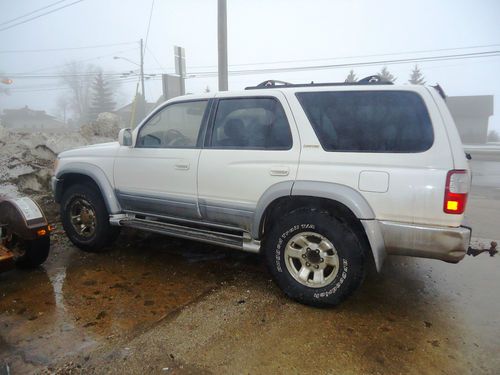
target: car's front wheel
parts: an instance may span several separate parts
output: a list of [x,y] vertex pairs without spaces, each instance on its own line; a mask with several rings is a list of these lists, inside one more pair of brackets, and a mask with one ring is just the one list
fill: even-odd
[[78,247],[83,250],[91,252],[99,252],[112,243],[119,234],[120,228],[111,226],[109,220],[109,214],[99,191],[95,187],[84,184],[77,184],[69,187],[63,194],[61,201],[61,218],[64,229],[69,239]]
[[268,267],[273,277],[282,290],[290,297],[302,303],[317,306],[337,305],[356,290],[363,278],[364,274],[365,253],[362,244],[350,226],[325,212],[321,212],[313,209],[303,209],[290,213],[274,226],[265,238],[265,256]]

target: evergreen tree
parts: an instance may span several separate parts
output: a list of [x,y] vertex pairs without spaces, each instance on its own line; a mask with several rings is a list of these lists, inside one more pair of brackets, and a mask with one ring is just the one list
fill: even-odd
[[101,72],[95,78],[92,84],[92,96],[90,108],[90,120],[95,120],[100,113],[106,112],[110,112],[114,109],[115,105],[113,101],[113,94],[108,86],[108,83],[104,79]]
[[423,85],[426,83],[424,79],[424,77],[419,68],[416,64],[410,76],[409,83],[419,85]]
[[390,81],[391,82],[395,82],[396,80],[396,78],[388,71],[387,67],[384,66],[378,75],[380,76],[382,80]]
[[358,80],[353,70],[350,70],[349,74],[348,75],[345,80],[345,82],[350,83],[358,82],[356,81]]

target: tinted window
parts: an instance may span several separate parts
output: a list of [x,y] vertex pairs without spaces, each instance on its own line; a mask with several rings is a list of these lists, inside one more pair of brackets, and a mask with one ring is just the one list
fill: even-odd
[[346,91],[342,92],[305,92],[296,94],[312,125],[321,144],[326,151],[395,152],[404,153],[425,151],[431,147],[433,142],[433,131],[428,112],[420,96],[415,93],[403,91]]
[[205,110],[207,105],[207,101],[194,101],[172,104],[166,107],[152,117],[140,130],[137,141],[137,147],[146,148],[191,148],[196,147],[198,136]]
[[220,99],[218,105],[214,123],[211,145],[214,148],[249,149],[268,149],[277,150],[290,149],[292,145],[292,138],[288,122],[286,116],[282,107],[278,100],[271,98],[238,98],[236,99]]

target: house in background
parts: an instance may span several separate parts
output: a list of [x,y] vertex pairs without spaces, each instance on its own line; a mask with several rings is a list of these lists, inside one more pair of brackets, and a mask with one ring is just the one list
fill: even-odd
[[493,115],[494,95],[479,95],[477,96],[451,96],[446,98],[446,102],[454,120],[460,135],[463,144],[483,144],[487,143],[489,117]]
[[33,110],[26,106],[20,109],[4,109],[3,114],[0,118],[1,125],[12,132],[58,132],[71,130],[67,125],[53,116],[49,115],[44,110]]
[[[134,102],[132,102],[112,112],[118,116],[119,116],[125,127],[129,127],[133,128],[142,121],[143,118],[139,118],[139,110]],[[146,117],[156,106],[156,103],[152,103],[146,102],[145,105],[145,113]],[[134,113],[134,119],[131,118]]]

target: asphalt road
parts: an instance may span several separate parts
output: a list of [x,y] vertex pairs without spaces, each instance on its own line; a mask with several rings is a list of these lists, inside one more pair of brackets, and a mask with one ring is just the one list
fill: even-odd
[[[186,374],[233,373],[402,374],[497,374],[500,367],[500,299],[498,289],[500,282],[499,258],[484,253],[474,258],[469,256],[456,265],[431,260],[396,257],[388,259],[381,273],[369,272],[360,290],[341,306],[331,309],[315,309],[289,301],[271,281],[269,275],[257,256],[191,242],[126,231],[110,252],[103,254],[85,254],[74,248],[61,232],[54,234],[51,257],[41,268],[29,272],[13,271],[0,275],[0,363],[7,364],[12,374],[37,373],[131,373]],[[474,185],[466,215],[477,238],[500,239],[500,162],[473,161]]]

